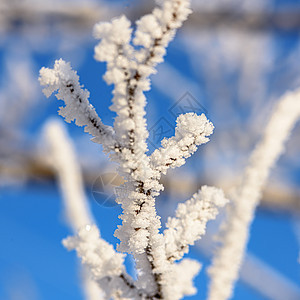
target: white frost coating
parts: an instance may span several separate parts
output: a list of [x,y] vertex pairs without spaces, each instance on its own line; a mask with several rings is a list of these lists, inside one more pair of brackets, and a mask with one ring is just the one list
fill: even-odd
[[190,259],[183,259],[180,263],[172,265],[172,270],[170,278],[172,283],[168,287],[168,292],[170,299],[175,300],[183,298],[185,295],[188,296],[194,295],[197,291],[193,284],[193,280],[195,276],[199,273],[202,267],[201,264],[194,260]]
[[123,255],[115,252],[112,246],[102,239],[101,240],[99,231],[95,225],[86,225],[78,231],[77,236],[67,238],[63,240],[63,244],[69,251],[74,249],[77,251],[77,255],[82,259],[82,263],[86,265],[92,273],[95,280],[100,280],[107,276],[112,277],[121,275],[123,268],[123,262],[124,258]]
[[86,266],[88,271],[90,272],[94,281],[98,283],[99,286],[105,294],[105,299],[109,299],[112,297],[116,299],[126,299],[124,298],[142,299],[143,291],[137,290],[132,281],[126,273],[124,266],[124,255],[116,252],[112,246],[100,237],[100,233],[96,225],[86,225],[79,230],[76,236],[69,237],[63,240],[63,245],[69,250],[76,250],[78,258],[81,258],[82,264]]
[[[175,133],[175,137],[166,140],[163,144],[164,148],[157,150],[158,154],[154,158],[159,157],[160,159],[152,160],[155,162],[150,165],[152,169],[147,168],[147,164],[148,160],[143,160],[146,165],[142,165],[144,170],[143,177],[140,173],[138,178],[143,178],[135,191],[135,182],[128,181],[118,194],[117,202],[121,204],[124,212],[121,216],[123,223],[115,232],[115,236],[122,240],[118,248],[119,251],[131,253],[137,257],[137,268],[140,266],[139,262],[142,261],[141,265],[145,267],[145,263],[140,257],[147,247],[151,247],[153,254],[155,271],[160,274],[166,274],[163,280],[168,280],[167,272],[169,265],[168,257],[165,252],[165,248],[163,236],[159,232],[161,225],[155,209],[155,200],[153,196],[157,195],[161,188],[158,182],[163,171],[169,167],[169,162],[172,162],[173,167],[183,165],[188,157],[197,150],[197,146],[208,141],[207,135],[212,134],[213,126],[204,115],[198,116],[192,112],[178,117]],[[149,277],[142,277],[144,283],[148,283],[148,286],[141,286],[146,289],[151,289],[153,283]],[[138,173],[137,169],[134,174]]]
[[[64,245],[70,249],[74,249],[87,267],[105,294],[106,298],[154,299],[174,300],[196,292],[191,281],[200,268],[198,264],[187,260],[178,265],[170,258],[171,254],[166,252],[165,237],[160,233],[161,223],[155,208],[155,198],[164,187],[158,182],[162,175],[166,173],[167,169],[181,166],[197,149],[199,145],[206,143],[213,130],[213,126],[204,115],[198,116],[192,112],[178,117],[174,137],[163,141],[162,147],[150,156],[146,154],[148,132],[146,128],[145,111],[146,100],[144,94],[150,87],[149,76],[155,72],[155,66],[164,59],[165,49],[174,36],[176,29],[180,27],[190,12],[188,0],[167,0],[158,1],[160,5],[150,14],[139,19],[133,41],[131,24],[124,15],[109,22],[95,24],[94,35],[100,41],[95,50],[95,59],[107,62],[107,71],[104,77],[107,83],[114,85],[111,110],[117,113],[113,128],[104,125],[88,101],[89,93],[81,88],[76,72],[72,71],[70,65],[61,60],[57,60],[52,70],[43,68],[40,72],[40,83],[45,86],[44,93],[48,98],[54,91],[58,90],[57,98],[64,100],[66,105],[60,112],[69,122],[75,119],[78,126],[86,126],[85,130],[94,136],[95,141],[103,144],[105,152],[110,152],[110,158],[119,164],[118,172],[124,179],[124,184],[118,188],[116,201],[122,206],[123,213],[120,217],[122,222],[114,234],[120,239],[119,251],[132,254],[135,260],[138,277],[136,283],[126,274],[123,265],[123,255],[115,252],[113,247],[100,238],[99,231],[95,225],[86,225],[80,228],[77,236],[64,239]],[[200,236],[194,231],[187,242],[191,244]],[[179,211],[177,216],[181,218],[183,231],[189,227]],[[204,216],[208,218],[207,213],[216,214],[217,201],[213,197],[212,202],[215,206],[213,212],[209,210]],[[190,200],[186,205],[189,207],[198,206]],[[194,222],[197,229],[198,221],[195,217]],[[174,255],[178,256],[176,247]],[[176,289],[172,288],[176,282]],[[186,275],[182,276],[184,270]]]
[[[114,251],[112,246],[100,238],[100,234],[95,225],[90,226],[94,221],[89,209],[87,200],[84,191],[83,182],[80,170],[72,144],[64,128],[60,122],[56,121],[49,121],[45,127],[45,134],[50,147],[50,159],[57,172],[63,196],[68,223],[75,235],[79,229],[79,237],[70,237],[64,241],[64,245],[69,248],[76,249],[78,256],[82,258],[82,262],[88,267],[82,276],[84,276],[83,285],[85,292],[91,299],[103,295],[101,288],[102,287],[104,291],[106,287],[101,283],[96,284],[95,281],[108,276],[113,277],[112,275],[117,274],[113,279],[110,287],[111,293],[115,293],[119,290],[119,286],[123,284],[118,277],[121,269],[124,274],[123,259],[122,255]],[[88,243],[93,243],[94,247],[100,247],[103,251],[93,250]],[[105,273],[105,268],[106,264],[108,268],[114,268],[113,273]],[[97,258],[93,251],[102,258]],[[93,278],[89,275],[92,271]]]
[[185,164],[185,160],[194,153],[199,145],[207,143],[209,141],[208,136],[212,134],[214,127],[212,123],[208,121],[204,114],[198,115],[194,113],[188,113],[179,116],[177,119],[177,126],[175,130],[175,136],[168,139],[164,139],[162,142],[162,148],[155,150],[151,156],[151,160],[150,163],[153,169],[157,170],[165,175],[168,168],[172,168],[179,167]]
[[152,13],[144,16],[141,19],[137,21],[137,29],[133,41],[135,45],[142,46],[144,47],[135,54],[137,61],[148,69],[149,75],[155,73],[154,67],[159,63],[163,61],[163,57],[166,52],[165,50],[169,43],[173,39],[177,29],[181,27],[183,23],[191,12],[190,7],[190,0],[181,0],[177,1],[171,0],[169,1],[157,1],[160,5],[160,7],[155,8]]
[[[140,76],[135,74],[135,70],[137,66],[133,58],[133,49],[130,44],[132,31],[130,21],[124,16],[112,20],[111,22],[101,22],[95,25],[94,30],[94,37],[101,40],[95,48],[95,59],[101,61],[107,62],[107,71],[104,76],[106,83],[114,85],[113,96],[113,104],[110,109],[118,113],[114,123],[114,127],[118,140],[130,150],[128,154],[122,154],[123,160],[131,160],[135,157],[141,157],[147,150],[146,140],[148,136],[146,128],[146,122],[144,118],[145,113],[144,109],[146,102],[145,96],[141,93],[137,87],[137,82]],[[144,85],[141,81],[140,85]]]
[[53,92],[58,91],[57,96],[56,94],[57,99],[64,101],[66,106],[60,108],[59,113],[68,122],[75,120],[76,125],[81,126],[85,126],[85,131],[94,136],[93,141],[102,144],[105,151],[110,151],[115,145],[113,128],[104,125],[93,107],[89,102],[89,92],[81,87],[77,73],[71,69],[71,65],[61,59],[55,61],[54,69],[42,68],[40,71],[39,81],[42,86],[46,86],[43,91],[46,97],[50,97]]
[[262,139],[255,149],[251,156],[249,164],[245,171],[240,185],[233,194],[232,201],[228,209],[227,220],[223,227],[220,234],[221,246],[214,257],[212,265],[209,270],[211,281],[208,298],[210,300],[225,300],[230,298],[232,294],[234,285],[238,277],[239,270],[244,256],[248,240],[249,232],[249,228],[253,219],[255,210],[261,198],[262,189],[267,179],[271,169],[275,164],[284,149],[284,145],[290,135],[293,128],[300,117],[300,90],[285,94],[279,101],[264,132]]
[[224,195],[223,191],[214,187],[203,186],[192,198],[184,203],[180,203],[176,211],[176,217],[169,218],[167,224],[166,223],[167,228],[164,232],[167,258],[171,261],[174,261],[182,258],[184,254],[188,252],[189,248],[189,245],[193,245],[198,240],[205,234],[207,222],[216,218],[220,208],[225,206],[228,202]]
[[104,76],[105,81],[109,84],[114,84],[115,88],[114,92],[120,97],[120,103],[123,95],[124,105],[126,101],[125,97],[127,92],[125,81],[129,74],[125,75],[125,70],[128,70],[131,64],[131,57],[133,50],[129,44],[131,37],[132,30],[130,21],[124,16],[114,19],[110,22],[103,22],[97,23],[94,27],[94,37],[101,40],[95,48],[95,59],[102,62],[107,62],[107,70]]
[[[149,75],[156,73],[155,67],[158,63],[162,62],[169,42],[173,39],[176,31],[191,12],[189,0],[170,0],[168,1],[157,1],[160,7],[156,7],[151,14],[146,15],[137,21],[137,27],[132,41],[132,31],[130,21],[124,16],[119,17],[114,19],[110,22],[102,22],[97,24],[94,28],[94,36],[101,41],[95,48],[95,59],[107,62],[107,71],[104,78],[108,84],[114,84],[113,96],[113,104],[110,108],[117,113],[114,125],[114,129],[118,140],[131,151],[125,157],[122,153],[123,160],[128,160],[131,152],[131,160],[139,160],[147,151],[147,146],[146,141],[148,134],[146,127],[145,112],[144,108],[146,104],[146,100],[143,92],[150,89]],[[130,45],[131,40],[135,46],[144,46],[138,50]]]

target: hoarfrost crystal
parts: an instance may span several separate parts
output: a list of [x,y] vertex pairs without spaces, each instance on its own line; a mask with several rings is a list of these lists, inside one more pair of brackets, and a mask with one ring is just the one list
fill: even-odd
[[[100,237],[100,232],[94,223],[82,224],[77,234],[64,240],[64,245],[70,250],[74,249],[107,298],[122,299],[157,299],[176,300],[196,292],[192,281],[200,269],[200,264],[187,258],[176,264],[188,250],[189,245],[193,245],[204,234],[207,221],[215,218],[219,208],[223,207],[227,201],[221,191],[215,188],[204,187],[184,204],[179,205],[175,218],[169,219],[165,233],[160,233],[161,222],[155,208],[155,199],[163,188],[159,180],[168,169],[182,166],[201,144],[207,143],[214,127],[203,114],[199,116],[192,112],[178,117],[174,137],[162,140],[162,146],[151,155],[147,155],[148,150],[146,141],[148,136],[145,115],[146,100],[144,92],[150,89],[150,81],[149,76],[155,73],[157,64],[163,61],[167,46],[174,37],[176,31],[191,12],[189,0],[159,0],[153,11],[136,22],[136,29],[134,33],[130,22],[124,15],[110,21],[96,24],[94,28],[94,37],[100,40],[95,49],[95,59],[107,63],[107,70],[104,76],[106,82],[113,85],[113,96],[111,110],[117,113],[113,127],[104,124],[89,101],[89,92],[80,85],[77,73],[71,69],[71,65],[61,59],[56,61],[53,69],[42,68],[40,72],[40,82],[44,87],[44,93],[48,97],[55,92],[58,99],[64,101],[65,107],[60,108],[59,114],[63,116],[67,122],[75,121],[78,126],[85,126],[85,131],[93,136],[93,141],[102,145],[105,152],[110,154],[110,158],[119,164],[119,174],[124,177],[125,183],[117,189],[117,202],[122,206],[123,212],[120,217],[122,222],[114,234],[120,239],[118,251],[132,254],[135,260],[138,277],[136,282],[127,274],[123,263],[124,255],[118,252],[109,244]],[[78,212],[67,206],[74,217]],[[73,194],[65,192],[65,197]],[[61,169],[65,165],[61,161]],[[79,227],[75,220],[71,221]]]

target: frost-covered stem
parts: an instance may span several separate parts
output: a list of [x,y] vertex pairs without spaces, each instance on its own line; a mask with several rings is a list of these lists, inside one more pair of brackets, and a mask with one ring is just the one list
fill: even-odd
[[[111,159],[119,163],[119,174],[124,177],[125,183],[120,187],[117,202],[123,206],[122,223],[114,234],[121,240],[118,250],[132,254],[136,261],[138,278],[136,286],[124,272],[121,255],[115,253],[112,247],[100,238],[97,227],[91,226],[80,229],[76,237],[68,238],[64,243],[70,249],[75,249],[107,295],[112,295],[113,291],[121,290],[121,296],[131,298],[176,300],[193,291],[191,279],[199,268],[197,264],[187,261],[180,265],[175,264],[167,257],[164,237],[160,233],[161,223],[155,208],[155,199],[163,188],[159,180],[169,167],[181,166],[189,156],[194,153],[199,145],[207,142],[214,128],[204,115],[188,114],[178,117],[174,138],[164,140],[162,149],[158,150],[151,158],[146,155],[147,148],[146,141],[148,134],[146,127],[145,112],[146,99],[143,93],[150,88],[149,76],[154,73],[156,65],[164,60],[165,49],[174,36],[176,29],[180,27],[190,12],[190,0],[158,0],[159,6],[152,13],[141,18],[137,23],[137,28],[133,42],[131,37],[132,31],[129,21],[123,16],[106,23],[100,23],[95,26],[94,34],[100,41],[95,50],[95,59],[107,62],[107,71],[104,78],[108,84],[114,84],[112,110],[117,113],[113,128],[104,126],[93,108],[88,101],[88,92],[80,87],[76,73],[63,61],[57,61],[53,70],[41,69],[41,84],[48,86],[44,91],[47,97],[56,90],[58,90],[57,98],[65,100],[66,106],[60,113],[69,121],[76,119],[76,125],[87,126],[85,130],[93,135],[96,142],[103,144],[104,150],[110,153]],[[184,267],[188,267],[187,288],[179,284],[176,295],[172,290],[172,284],[176,282],[175,277]],[[98,125],[95,130],[94,122]]]
[[114,130],[109,126],[104,125],[93,107],[88,100],[89,96],[89,92],[85,89],[83,89],[79,82],[79,78],[76,72],[72,70],[71,65],[61,59],[56,61],[53,69],[43,68],[40,71],[40,75],[39,80],[41,85],[46,86],[43,90],[46,97],[50,97],[53,92],[57,91],[56,97],[60,100],[64,100],[66,106],[59,109],[59,114],[63,116],[67,122],[75,121],[76,125],[81,126],[85,126],[85,131],[89,133],[94,137],[92,141],[102,144],[104,151],[108,152],[120,148],[120,146],[115,138]]
[[170,155],[178,158],[178,164],[183,164],[190,155],[195,152],[198,146],[208,141],[207,137],[213,132],[213,125],[208,121],[204,115],[198,116],[192,112],[181,116],[177,120],[177,125],[174,137],[163,142],[164,147],[155,157],[154,163],[151,165],[148,157],[143,161],[143,165],[138,167],[136,171],[128,177],[128,180],[122,188],[117,200],[122,206],[124,212],[122,216],[123,224],[118,229],[115,234],[121,241],[119,248],[120,251],[132,253],[137,261],[137,268],[143,274],[152,274],[152,278],[141,276],[139,282],[143,282],[144,286],[149,292],[153,291],[162,297],[164,288],[162,283],[167,281],[167,274],[170,267],[170,263],[165,252],[165,243],[163,237],[158,231],[161,227],[160,220],[156,213],[155,206],[155,198],[162,188],[158,181],[163,171],[157,167],[165,163]]
[[168,139],[165,138],[162,142],[162,147],[154,151],[150,157],[150,165],[153,170],[158,171],[159,176],[166,173],[169,168],[174,168],[179,167],[185,164],[186,159],[190,157],[197,149],[199,145],[207,143],[209,140],[208,136],[212,134],[214,127],[212,123],[206,118],[204,114],[198,116],[194,113],[187,113],[179,116],[177,120],[177,126],[175,132],[175,136]]
[[161,271],[165,264],[165,256],[162,237],[158,230],[161,226],[159,218],[156,213],[155,206],[155,199],[151,196],[151,192],[146,190],[143,182],[140,182],[138,187],[135,186],[135,181],[128,181],[120,190],[117,201],[122,204],[123,212],[121,219],[123,220],[122,225],[116,230],[115,235],[122,241],[117,250],[133,254],[136,261],[136,266],[139,274],[138,287],[146,289],[148,294],[161,298]]
[[216,218],[220,208],[224,206],[228,202],[224,195],[223,191],[214,187],[203,186],[192,198],[184,203],[180,203],[176,211],[176,217],[169,218],[166,225],[167,229],[164,231],[167,259],[172,262],[181,259],[185,253],[187,253],[190,245],[192,245],[204,235],[206,231],[206,226],[207,222]]
[[156,72],[154,68],[158,63],[162,62],[166,51],[165,49],[173,38],[177,29],[181,26],[183,22],[191,11],[189,0],[165,0],[149,14],[137,21],[137,29],[133,41],[134,45],[143,47],[133,52],[134,48],[130,45],[132,29],[130,27],[130,22],[123,16],[116,18],[110,23],[97,23],[94,29],[94,36],[102,41],[95,47],[95,59],[107,62],[107,71],[104,78],[108,84],[114,84],[115,87],[113,92],[114,96],[112,109],[118,114],[114,124],[115,131],[122,141],[123,146],[131,153],[131,159],[138,160],[147,150],[146,140],[148,136],[146,128],[145,111],[144,109],[146,102],[143,92],[150,89],[149,76]]
[[[143,49],[136,51],[135,56],[137,63],[132,65],[126,72],[130,75],[126,80],[126,97],[128,105],[129,115],[136,125],[133,129],[128,132],[129,142],[129,150],[136,152],[136,149],[141,147],[140,143],[143,143],[142,147],[145,153],[147,151],[146,140],[148,133],[145,127],[146,124],[144,108],[146,103],[143,92],[148,90],[150,85],[148,77],[156,72],[155,68],[158,63],[162,62],[166,51],[165,50],[171,40],[173,39],[177,29],[182,26],[183,21],[187,18],[188,14],[191,13],[189,0],[167,0],[162,2],[161,8],[155,8],[152,13],[141,18],[137,23],[137,28],[133,42],[138,46],[143,46]],[[136,126],[144,125],[141,127],[143,131]]]
[[[133,49],[130,43],[132,30],[130,21],[125,16],[121,16],[112,20],[111,22],[100,22],[94,26],[94,37],[101,40],[95,48],[95,59],[99,61],[107,63],[107,70],[104,76],[106,83],[114,85],[113,96],[113,104],[110,109],[118,113],[114,123],[115,131],[124,148],[130,149],[131,154],[134,154],[133,148],[128,146],[131,144],[131,136],[135,126],[133,119],[133,114],[129,111],[132,107],[128,101],[128,94],[127,83],[130,77],[130,65],[133,64]],[[139,124],[141,128],[145,128],[145,123],[143,118]]]
[[[149,158],[144,154],[147,150],[146,139],[148,135],[146,128],[145,113],[144,109],[146,102],[143,92],[149,89],[149,76],[155,72],[154,67],[161,61],[168,43],[173,39],[176,29],[180,27],[190,12],[189,5],[191,1],[183,0],[162,1],[161,8],[156,8],[153,13],[143,17],[137,23],[137,27],[133,44],[144,47],[134,53],[129,44],[131,36],[130,22],[123,16],[115,19],[110,23],[101,23],[96,25],[94,31],[95,36],[101,40],[95,51],[96,59],[107,62],[107,71],[104,78],[108,83],[115,85],[112,109],[118,114],[114,124],[115,131],[124,148],[120,157],[120,171],[127,181],[122,190],[129,191],[127,197],[121,196],[117,200],[122,206],[124,212],[122,216],[123,224],[117,231],[116,235],[121,240],[120,251],[132,253],[136,259],[138,271],[145,274],[152,274],[152,279],[144,280],[146,289],[153,292],[153,285],[156,284],[155,291],[160,293],[159,297],[162,297],[160,283],[163,276],[158,270],[163,269],[158,262],[165,259],[163,239],[159,232],[161,225],[155,210],[155,197],[161,189],[157,179],[157,171],[150,167]],[[127,203],[129,198],[132,203]]]
[[220,234],[221,247],[217,251],[209,271],[211,278],[208,297],[209,300],[225,300],[231,297],[234,285],[237,279],[239,270],[241,265],[248,240],[249,232],[249,228],[253,219],[255,210],[261,198],[262,189],[267,179],[271,169],[275,164],[281,154],[284,150],[284,145],[290,135],[292,130],[300,116],[300,90],[288,93],[282,97],[273,113],[269,122],[264,132],[262,139],[253,152],[250,159],[249,165],[246,169],[241,182],[232,197],[232,202],[228,209],[227,219]]
[[[137,51],[135,55],[138,63],[137,68],[134,73],[134,75],[138,75],[143,79],[156,72],[154,68],[159,63],[163,61],[163,57],[166,52],[165,50],[172,39],[173,39],[177,29],[181,27],[183,23],[191,12],[189,0],[164,0],[162,1],[157,1],[158,7],[154,8],[151,14],[146,15],[137,21],[137,28],[133,42],[135,45],[144,47],[141,50]],[[140,74],[139,71],[139,67],[146,70]],[[143,74],[147,70],[148,74]]]
[[100,237],[100,233],[96,225],[87,225],[79,230],[76,236],[69,237],[63,240],[63,245],[69,250],[76,250],[78,257],[80,257],[83,263],[91,273],[92,277],[104,292],[107,298],[111,298],[115,295],[121,295],[125,298],[142,299],[148,299],[149,297],[145,290],[137,288],[134,282],[126,272],[124,265],[124,256],[121,254],[114,251],[113,246],[109,244]]
[[[87,294],[92,295],[97,294],[101,295],[102,290],[99,290],[99,285],[107,293],[113,293],[118,290],[121,295],[125,293],[130,295],[134,294],[136,299],[140,299],[146,295],[144,291],[137,289],[125,271],[122,265],[123,260],[120,254],[115,253],[111,246],[104,241],[98,236],[98,230],[95,225],[91,226],[94,222],[88,206],[84,191],[83,182],[80,171],[72,144],[65,131],[64,127],[57,121],[49,121],[45,127],[45,134],[50,147],[51,161],[57,172],[63,196],[68,223],[74,234],[81,232],[81,240],[73,237],[64,241],[64,245],[70,249],[76,248],[80,257],[90,265],[87,271],[92,272],[94,277],[98,283],[98,291],[94,283],[89,274],[85,274],[84,285]],[[89,252],[94,247],[86,248],[81,245],[86,245],[90,242],[101,245],[102,257],[97,264]],[[108,254],[110,259],[115,260],[115,264],[110,265],[111,269],[122,269],[116,274],[103,274],[99,275],[106,263],[105,258]],[[107,288],[107,281],[110,282],[111,292]],[[92,232],[93,237],[92,241],[90,241],[89,232]],[[116,260],[113,256],[119,256]],[[91,287],[93,291],[88,290]]]

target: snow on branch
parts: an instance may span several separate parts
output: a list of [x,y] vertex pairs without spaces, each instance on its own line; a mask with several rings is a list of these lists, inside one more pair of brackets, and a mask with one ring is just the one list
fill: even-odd
[[[104,77],[107,83],[114,85],[113,96],[111,109],[117,113],[113,128],[103,125],[95,110],[88,101],[89,93],[80,86],[77,74],[71,69],[70,64],[60,60],[56,61],[53,69],[42,68],[40,72],[40,83],[45,86],[44,93],[48,97],[58,89],[57,98],[64,100],[66,106],[60,109],[60,113],[69,122],[76,119],[75,123],[80,126],[86,126],[85,130],[94,136],[95,141],[102,144],[105,152],[110,152],[110,158],[119,164],[118,172],[124,179],[124,184],[118,188],[116,202],[122,206],[123,211],[120,217],[122,223],[115,232],[120,241],[116,252],[113,247],[103,240],[97,227],[92,223],[80,227],[77,234],[64,240],[64,245],[69,249],[75,249],[107,298],[151,299],[180,300],[183,296],[195,293],[192,280],[200,268],[199,264],[190,260],[184,260],[178,264],[173,261],[180,258],[188,249],[188,245],[192,244],[204,234],[206,222],[216,216],[218,208],[223,206],[226,202],[220,190],[205,187],[189,201],[178,208],[177,218],[169,221],[169,226],[164,235],[160,232],[162,225],[155,207],[156,198],[163,187],[159,182],[161,175],[166,173],[167,169],[182,166],[188,158],[197,150],[198,146],[209,141],[208,137],[213,133],[213,126],[202,113],[201,117],[193,113],[178,116],[174,137],[163,140],[161,149],[156,150],[150,157],[146,153],[148,132],[146,128],[145,111],[146,100],[144,94],[150,87],[149,76],[154,73],[156,65],[163,60],[165,49],[174,36],[176,29],[180,27],[190,12],[190,0],[166,0],[157,1],[158,5],[151,14],[143,17],[137,22],[137,28],[132,39],[132,26],[125,16],[118,17],[109,22],[95,24],[94,35],[100,41],[95,50],[95,59],[107,62],[107,71]],[[133,255],[138,276],[135,282],[128,276],[123,265],[123,256],[120,252]],[[189,238],[184,241],[183,235]],[[184,209],[188,215],[184,216]],[[182,276],[184,270],[186,274]]]
[[[94,36],[101,41],[95,48],[95,59],[107,62],[107,71],[104,78],[108,84],[114,84],[113,96],[113,104],[110,108],[117,113],[114,125],[115,132],[122,143],[129,150],[132,155],[133,159],[139,159],[147,150],[147,146],[146,141],[148,134],[146,127],[145,112],[144,108],[146,104],[146,100],[143,92],[150,89],[150,85],[149,76],[155,73],[155,66],[162,61],[169,43],[174,37],[176,31],[181,25],[191,11],[189,0],[171,0],[167,1],[157,1],[159,6],[155,8],[152,13],[142,17],[137,23],[137,27],[132,41],[132,32],[130,21],[124,16],[114,19],[110,22],[101,22],[95,25],[94,30]],[[134,45],[130,44],[131,40]]]
[[[131,156],[141,157],[147,150],[146,140],[148,136],[146,128],[145,114],[144,107],[146,103],[145,96],[140,92],[137,93],[137,83],[141,78],[140,74],[134,75],[134,70],[138,66],[133,56],[134,50],[130,44],[132,31],[130,21],[124,16],[112,20],[112,22],[101,22],[95,25],[94,30],[94,36],[101,41],[95,48],[95,59],[101,61],[107,62],[107,71],[104,76],[105,81],[109,84],[114,84],[113,96],[111,109],[117,113],[114,125],[115,132],[122,144],[126,146]],[[144,83],[140,82],[140,86]]]
[[63,245],[69,250],[76,250],[78,257],[80,257],[83,265],[87,267],[92,276],[93,280],[97,282],[101,289],[104,291],[107,298],[113,297],[118,296],[116,297],[139,299],[145,299],[147,296],[146,292],[136,287],[133,281],[125,271],[124,262],[124,255],[116,252],[115,251],[112,246],[100,237],[100,233],[96,225],[86,225],[79,230],[76,236],[69,237],[63,240]]
[[228,202],[224,195],[223,191],[214,187],[203,186],[192,198],[184,203],[180,203],[176,211],[176,217],[169,218],[166,226],[167,228],[164,232],[167,258],[171,261],[174,261],[182,258],[184,254],[188,252],[189,248],[189,245],[194,245],[195,241],[199,240],[206,233],[206,225],[208,221],[215,219],[219,211],[219,208],[224,207]]
[[193,284],[193,280],[196,275],[201,271],[202,265],[198,262],[194,260],[186,258],[180,262],[172,265],[171,276],[170,275],[172,284],[170,284],[169,288],[169,292],[172,296],[171,299],[175,300],[183,298],[185,296],[189,296],[194,295],[197,291]]
[[177,119],[177,126],[175,130],[175,136],[168,139],[164,139],[162,142],[162,148],[155,150],[150,158],[151,167],[155,170],[165,174],[169,168],[179,167],[185,164],[186,159],[194,153],[199,145],[207,143],[209,140],[208,136],[210,136],[213,132],[214,127],[212,123],[208,121],[205,115],[203,114],[199,116],[194,113],[181,114]]
[[86,225],[79,230],[77,235],[73,237],[66,238],[63,242],[64,246],[69,250],[76,249],[78,256],[81,257],[83,264],[87,265],[92,272],[95,280],[100,280],[105,277],[120,276],[123,270],[123,255],[115,253],[113,247],[102,239],[101,240],[99,231],[95,225]]
[[76,125],[81,126],[85,126],[85,131],[94,136],[93,140],[94,142],[103,144],[104,150],[108,152],[115,148],[116,143],[113,130],[111,127],[104,125],[93,107],[89,102],[89,92],[85,89],[83,89],[79,82],[79,78],[76,72],[72,70],[71,65],[61,59],[56,61],[53,69],[43,68],[40,71],[39,81],[42,86],[46,86],[43,91],[46,97],[50,97],[53,92],[58,91],[56,96],[58,100],[63,100],[66,106],[60,108],[59,113],[68,122],[75,120]]
[[142,46],[141,50],[136,52],[135,56],[140,66],[150,73],[142,74],[147,77],[155,72],[153,68],[159,63],[163,61],[163,57],[166,52],[166,48],[170,42],[173,39],[177,29],[181,27],[183,23],[191,12],[189,0],[167,0],[165,1],[155,1],[158,3],[158,7],[154,8],[151,14],[146,15],[137,21],[137,30],[136,30],[133,42],[136,46]]
[[221,230],[220,235],[221,245],[217,252],[209,269],[211,280],[208,298],[210,300],[225,300],[230,298],[233,292],[233,288],[237,279],[246,248],[249,236],[249,229],[254,216],[255,210],[261,198],[262,189],[266,182],[272,167],[273,167],[284,150],[284,146],[300,116],[300,90],[285,94],[279,101],[265,129],[261,140],[254,150],[250,158],[249,164],[244,173],[241,183],[236,189],[232,197],[232,201],[228,208],[227,219]]
[[[45,136],[50,149],[50,161],[56,170],[59,180],[63,196],[68,224],[76,236],[70,237],[63,241],[64,246],[70,250],[76,249],[78,255],[87,269],[88,274],[84,274],[85,286],[86,289],[92,288],[95,289],[93,281],[99,281],[98,285],[103,290],[112,295],[121,290],[123,294],[125,290],[129,295],[136,294],[142,294],[142,292],[138,292],[127,275],[123,263],[124,259],[123,255],[114,251],[113,247],[101,238],[99,230],[94,224],[94,220],[88,206],[88,203],[84,191],[83,182],[79,166],[77,162],[72,144],[65,131],[64,127],[57,121],[48,121],[45,126]],[[110,281],[110,291],[107,290],[107,281]],[[97,295],[102,291],[96,290]],[[91,272],[92,278],[89,277]]]

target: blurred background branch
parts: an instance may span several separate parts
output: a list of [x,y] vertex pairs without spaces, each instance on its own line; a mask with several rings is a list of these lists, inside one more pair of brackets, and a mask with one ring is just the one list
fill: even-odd
[[[34,155],[22,153],[16,153],[13,157],[14,164],[0,163],[0,174],[9,178],[21,179],[27,181],[27,183],[35,183],[41,181],[46,181],[53,182],[55,179],[55,174],[50,164],[44,159],[44,155],[40,153]],[[278,184],[269,184],[264,190],[262,201],[258,209],[268,210],[274,213],[286,213],[294,215],[300,214],[300,189],[296,186],[292,189],[285,186],[278,186]],[[202,185],[207,184],[195,176],[186,176],[186,174],[177,171],[176,174],[173,174],[163,177],[161,181],[165,187],[165,195],[171,199],[174,194],[178,198],[183,199],[199,189]],[[100,175],[98,168],[92,169],[88,166],[83,164],[83,177],[86,187],[90,189],[99,175]],[[237,184],[239,178],[232,178],[232,181],[220,182],[217,184],[224,190],[226,194]],[[101,174],[109,174],[113,170],[108,166],[101,169]],[[115,182],[122,183],[122,177],[116,177]],[[115,177],[115,173],[111,173],[111,177]]]
[[[2,32],[4,29],[9,33],[18,32],[22,32],[24,28],[33,27],[55,26],[62,27],[68,30],[75,31],[80,30],[89,32],[91,27],[100,20],[107,20],[124,12],[124,5],[120,4],[109,4],[105,1],[99,2],[90,1],[80,2],[76,1],[72,3],[65,1],[54,3],[45,1],[41,2],[30,0],[20,2],[20,1],[3,0],[0,5],[0,13],[2,25]],[[260,31],[279,30],[289,32],[298,32],[300,28],[300,12],[290,5],[281,10],[271,9],[264,9],[263,11],[258,8],[246,11],[237,11],[229,7],[217,7],[203,11],[200,4],[197,12],[196,10],[187,22],[186,27],[191,27],[199,29],[210,29],[218,27],[228,27],[242,31]],[[149,1],[140,1],[126,6],[126,15],[133,21],[139,18],[140,16],[150,12],[153,7],[153,3]]]

